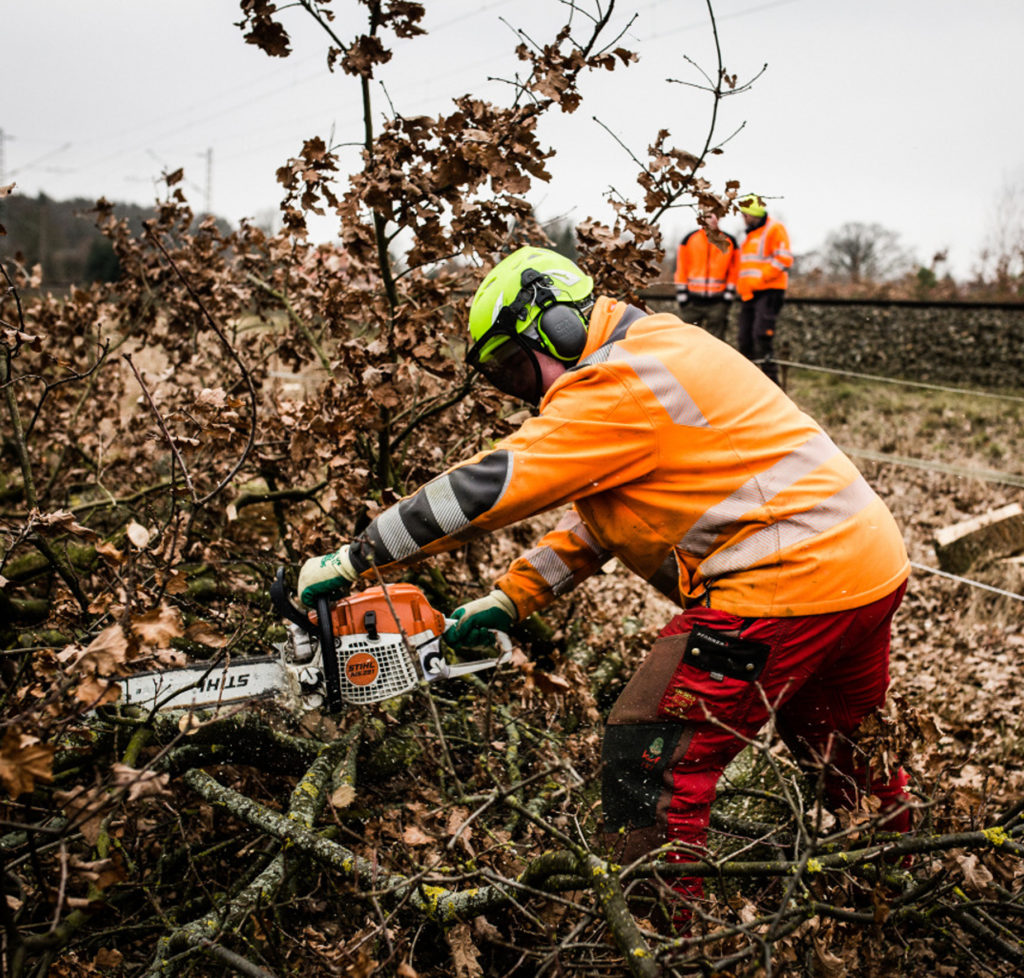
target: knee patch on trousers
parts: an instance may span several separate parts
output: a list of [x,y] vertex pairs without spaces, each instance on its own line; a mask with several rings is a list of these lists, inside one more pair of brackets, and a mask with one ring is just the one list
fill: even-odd
[[635,724],[613,724],[606,728],[602,750],[602,805],[606,832],[650,827],[655,824],[660,799],[670,793],[664,774],[673,759],[684,729],[679,723],[639,723]]

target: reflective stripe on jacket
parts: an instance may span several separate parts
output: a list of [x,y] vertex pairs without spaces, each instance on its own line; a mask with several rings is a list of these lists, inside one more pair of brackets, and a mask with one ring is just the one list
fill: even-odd
[[794,264],[787,231],[781,222],[768,218],[765,224],[747,233],[739,252],[739,276],[737,286],[739,296],[745,301],[749,300],[754,292],[766,289],[786,289],[788,285],[788,269]]
[[735,289],[739,268],[739,257],[737,241],[731,236],[722,232],[728,240],[724,251],[711,242],[703,228],[698,228],[683,239],[678,248],[674,280],[677,286],[683,286],[692,296],[708,298],[721,297],[727,288]]
[[908,574],[909,566],[901,535],[888,509],[824,432],[754,365],[732,348],[670,314],[649,315],[603,296],[595,305],[583,360],[554,383],[541,402],[539,414],[489,450],[447,471],[375,519],[352,549],[355,566],[406,564],[540,512],[574,503],[557,527],[513,563],[498,584],[525,617],[598,570],[611,554],[653,584],[663,575],[666,558],[675,554],[680,597],[693,601],[709,594],[710,606],[745,616],[797,616],[863,606],[892,591]]

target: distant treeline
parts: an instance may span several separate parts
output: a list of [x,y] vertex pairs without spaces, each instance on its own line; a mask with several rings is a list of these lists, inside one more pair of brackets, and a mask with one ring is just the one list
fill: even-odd
[[[7,236],[0,236],[0,260],[16,259],[30,268],[38,264],[42,266],[42,284],[44,288],[57,288],[97,281],[114,281],[118,275],[118,260],[110,243],[95,226],[92,211],[96,201],[86,198],[56,201],[41,193],[36,197],[13,195],[0,200],[0,224],[6,228]],[[115,204],[115,215],[129,220],[134,232],[141,233],[143,221],[153,216],[153,208],[130,204]]]

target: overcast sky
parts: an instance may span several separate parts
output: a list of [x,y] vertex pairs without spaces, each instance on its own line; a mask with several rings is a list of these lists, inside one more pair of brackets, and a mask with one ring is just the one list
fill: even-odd
[[[716,132],[721,140],[743,126],[705,172],[718,188],[729,178],[771,198],[771,214],[785,220],[798,256],[821,246],[829,231],[848,221],[877,222],[893,229],[924,264],[945,248],[955,275],[967,275],[996,227],[998,201],[1006,186],[1024,187],[1024,127],[1021,123],[1024,0],[717,0],[714,4],[725,67],[743,82],[768,66],[751,91],[723,100]],[[273,173],[311,135],[352,143],[362,138],[358,80],[325,69],[326,39],[301,10],[284,11],[293,42],[292,57],[273,60],[242,40],[237,0],[4,0],[0,5],[0,123],[4,182],[16,181],[18,193],[152,203],[161,170],[185,166],[189,198],[200,211],[208,196],[214,211],[230,220],[264,216],[281,197]],[[603,199],[608,187],[635,196],[635,165],[594,116],[641,157],[659,128],[669,129],[677,146],[697,151],[703,143],[712,110],[709,96],[668,79],[700,84],[701,76],[688,57],[711,75],[716,67],[710,24],[704,0],[617,0],[618,29],[638,14],[620,43],[637,51],[639,64],[584,80],[584,104],[574,116],[553,114],[540,133],[557,151],[550,184],[537,184],[530,196],[541,216],[610,217]],[[495,101],[508,99],[510,86],[493,78],[511,78],[516,68],[514,26],[538,41],[548,41],[568,8],[555,0],[425,0],[427,37],[394,42],[395,58],[378,73],[396,110],[407,115],[449,112],[452,97],[469,92]],[[335,0],[337,33],[345,39],[364,29],[363,9],[353,0]],[[693,225],[689,211],[668,216],[663,226],[672,239]],[[378,114],[390,110],[382,88],[375,88]],[[323,224],[316,233],[330,238],[334,227]],[[18,242],[0,240],[0,250],[14,250]]]

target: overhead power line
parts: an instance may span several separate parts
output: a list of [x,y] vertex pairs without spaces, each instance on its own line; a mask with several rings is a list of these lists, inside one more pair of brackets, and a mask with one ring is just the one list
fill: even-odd
[[[11,170],[9,175],[12,176],[24,170],[28,169],[57,154],[67,150],[72,146],[71,142],[65,142],[60,146],[45,153],[26,163],[21,164],[17,167]],[[0,140],[2,140],[2,135],[0,135]],[[0,183],[4,182],[0,179]]]
[[[143,148],[143,143],[155,144],[259,103],[278,97],[285,92],[324,79],[323,52],[300,58],[293,55],[295,67],[301,69],[314,63],[318,65],[316,70],[292,79],[284,84],[276,76],[256,86],[250,81],[220,90],[214,97],[184,108],[176,114],[177,123],[168,128],[163,120],[123,131],[113,138],[120,140],[120,146],[97,158],[90,160],[75,167],[76,172],[90,172],[119,157]],[[454,66],[445,72],[432,74],[430,81],[455,75],[485,64],[493,63],[494,55],[470,63]],[[448,19],[430,30],[429,35],[435,35],[453,27],[465,25],[466,17]],[[246,145],[236,156],[253,152],[251,129],[237,136]],[[512,0],[496,0],[474,11],[474,15],[507,4]],[[245,92],[244,97],[211,110],[211,106],[238,92]],[[321,109],[301,117],[305,119],[321,118],[324,114]],[[414,87],[417,94],[422,94],[423,78],[418,78]],[[347,125],[361,121],[361,115],[345,121]],[[194,115],[194,110],[206,110],[200,115]],[[221,159],[232,159],[233,155],[227,154]],[[129,144],[137,139],[143,140],[133,145]]]
[[[727,14],[715,14],[716,23],[737,19],[760,13],[769,9],[794,3],[801,0],[772,0],[764,3]],[[665,38],[689,31],[709,27],[710,20],[706,18],[699,21],[696,21],[666,30],[661,30],[649,37],[638,37],[639,41],[648,44],[658,42]],[[640,14],[646,9],[650,9],[657,5],[653,3],[639,9]],[[679,6],[673,3],[674,8]]]

